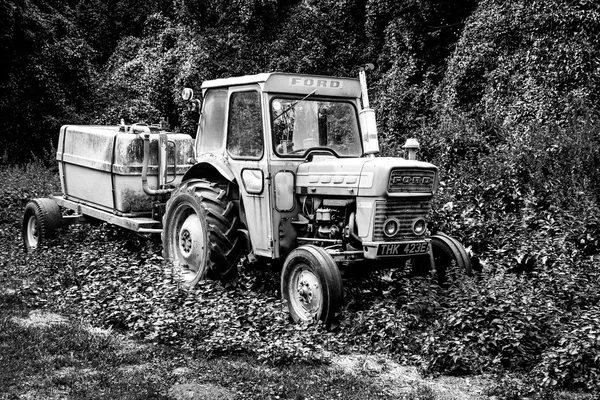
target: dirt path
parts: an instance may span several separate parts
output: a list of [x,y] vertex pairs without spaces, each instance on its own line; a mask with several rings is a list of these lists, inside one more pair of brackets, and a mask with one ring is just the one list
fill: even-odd
[[416,367],[400,365],[389,358],[379,355],[375,356],[355,355],[333,356],[332,368],[340,369],[346,373],[370,377],[384,392],[400,397],[414,391],[416,387],[424,388],[424,392],[431,391],[435,399],[452,400],[471,400],[488,398],[484,393],[491,384],[491,380],[487,377],[482,376],[468,377],[446,377],[428,378],[421,375]]

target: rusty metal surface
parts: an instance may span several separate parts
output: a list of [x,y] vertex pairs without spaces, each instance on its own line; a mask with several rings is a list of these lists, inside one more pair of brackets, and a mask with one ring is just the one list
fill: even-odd
[[[67,126],[61,129],[57,154],[62,188],[64,195],[90,205],[122,215],[128,214],[151,213],[152,197],[143,192],[141,175],[144,161],[142,134],[121,132],[117,126]],[[168,134],[169,144],[167,148],[167,157],[169,165],[167,169],[170,184],[177,185],[190,167],[186,161],[193,156],[194,141],[189,135],[179,134]],[[153,187],[158,186],[158,142],[159,134],[150,134],[150,143],[148,180]]]
[[125,217],[116,215],[109,211],[102,210],[95,206],[83,204],[82,202],[65,199],[63,196],[52,196],[59,206],[72,210],[79,214],[95,218],[99,220],[131,230],[138,232],[148,232],[149,228],[155,230],[160,228],[160,224],[158,221],[145,217]]

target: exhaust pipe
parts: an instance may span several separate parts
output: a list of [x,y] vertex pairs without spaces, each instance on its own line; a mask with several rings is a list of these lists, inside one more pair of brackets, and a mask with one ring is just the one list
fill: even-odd
[[366,77],[366,71],[374,69],[374,64],[366,64],[359,67],[359,78],[362,94],[362,100],[363,108],[359,113],[360,124],[363,131],[363,142],[365,150],[365,153],[371,157],[380,152],[377,134],[377,131],[375,115],[375,111],[369,107],[369,102]]

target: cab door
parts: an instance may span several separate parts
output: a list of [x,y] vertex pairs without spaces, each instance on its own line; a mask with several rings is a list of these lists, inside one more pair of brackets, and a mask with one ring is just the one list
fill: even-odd
[[254,253],[261,256],[272,257],[273,253],[273,241],[272,218],[271,212],[267,147],[265,143],[265,125],[261,92],[259,85],[248,85],[229,89],[229,100],[227,124],[227,137],[226,150],[232,170],[238,181],[241,197],[240,212],[244,213],[249,235]]

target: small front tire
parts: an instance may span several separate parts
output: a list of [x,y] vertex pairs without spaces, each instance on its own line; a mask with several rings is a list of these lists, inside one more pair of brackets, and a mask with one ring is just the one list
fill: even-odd
[[[445,283],[448,278],[448,271],[453,263],[465,275],[472,275],[472,263],[463,245],[457,240],[443,233],[430,236],[433,255],[438,282]],[[430,256],[426,256],[413,259],[412,266],[412,274],[418,276],[424,276],[428,274],[431,269]]]
[[22,227],[22,236],[24,248],[26,252],[32,251],[44,245],[48,244],[49,239],[55,236],[55,231],[62,226],[62,215],[59,207],[54,200],[46,198],[34,199],[28,202],[25,208]]
[[314,320],[322,320],[328,327],[338,316],[344,303],[343,288],[341,274],[333,258],[322,248],[312,245],[306,245],[294,249],[287,257],[283,267],[281,279],[281,290],[283,298],[287,303],[291,318],[294,322]]

